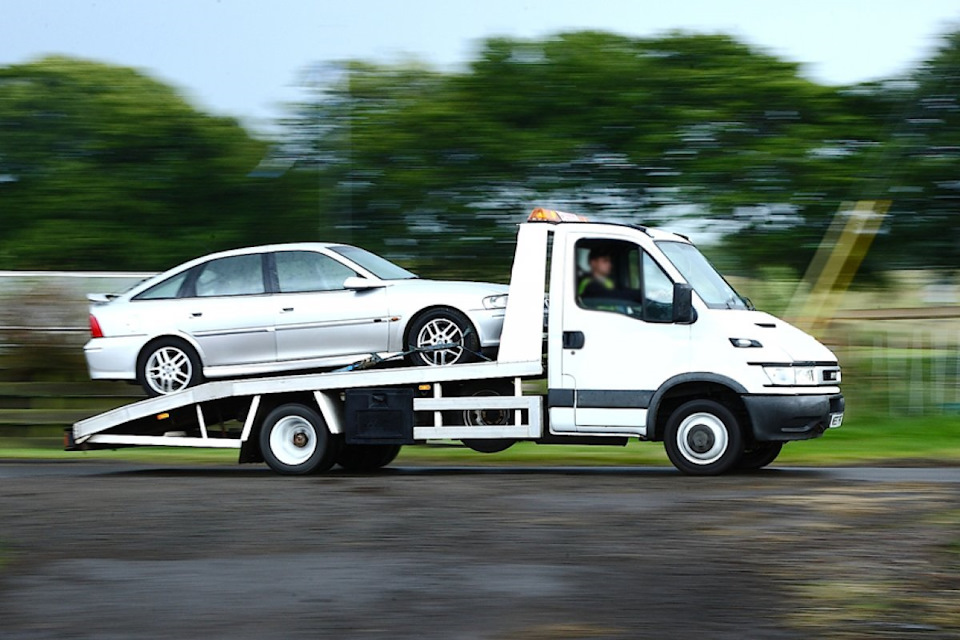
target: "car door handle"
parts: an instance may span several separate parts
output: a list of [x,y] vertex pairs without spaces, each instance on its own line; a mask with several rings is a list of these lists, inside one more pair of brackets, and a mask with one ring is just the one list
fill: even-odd
[[562,335],[562,347],[565,349],[582,349],[585,343],[585,336],[583,332],[579,331],[564,331]]
[[204,314],[201,312],[193,312],[192,314],[191,312],[191,317],[198,318],[196,317],[200,317]]

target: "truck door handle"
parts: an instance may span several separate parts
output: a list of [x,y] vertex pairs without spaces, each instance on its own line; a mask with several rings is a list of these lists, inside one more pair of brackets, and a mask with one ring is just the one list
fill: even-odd
[[281,310],[282,313],[288,313],[294,311],[294,308],[292,307],[286,307]]
[[196,317],[200,317],[203,315],[202,312],[193,312],[192,314],[191,312],[191,317],[198,318]]
[[582,349],[585,343],[585,336],[583,332],[579,331],[564,331],[562,335],[562,347],[565,349]]

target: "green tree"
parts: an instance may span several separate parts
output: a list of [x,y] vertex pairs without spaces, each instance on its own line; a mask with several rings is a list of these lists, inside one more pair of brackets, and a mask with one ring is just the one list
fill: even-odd
[[[683,212],[729,219],[740,229],[728,246],[745,268],[771,260],[800,268],[807,262],[830,215],[855,186],[863,152],[878,140],[875,98],[818,85],[800,76],[796,65],[755,50],[726,36],[675,34],[660,38],[640,39],[595,32],[577,32],[537,41],[489,39],[466,72],[440,73],[420,67],[345,63],[308,81],[311,100],[298,108],[287,140],[302,163],[320,174],[319,181],[330,187],[329,204],[350,212],[357,235],[383,251],[416,259],[428,268],[505,275],[514,224],[535,204],[569,208],[601,216],[657,223]],[[390,238],[408,238],[413,248],[388,247]],[[449,265],[450,253],[467,259]]]
[[304,211],[307,190],[295,176],[281,179],[256,177],[268,144],[251,138],[233,119],[209,116],[191,107],[175,90],[132,69],[66,58],[56,57],[0,69],[0,262],[18,268],[161,269],[203,253],[289,234],[290,211]]

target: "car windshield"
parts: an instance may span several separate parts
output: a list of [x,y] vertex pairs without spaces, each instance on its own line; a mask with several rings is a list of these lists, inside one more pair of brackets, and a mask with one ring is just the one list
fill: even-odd
[[657,245],[701,298],[710,308],[727,309],[746,309],[750,308],[747,303],[719,273],[694,245],[673,241],[660,241]]
[[375,254],[360,248],[348,246],[336,246],[329,249],[346,258],[382,280],[417,279],[417,275]]

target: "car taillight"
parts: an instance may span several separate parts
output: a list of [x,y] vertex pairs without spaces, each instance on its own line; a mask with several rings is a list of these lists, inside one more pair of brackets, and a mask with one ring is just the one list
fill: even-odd
[[99,323],[99,322],[95,316],[91,314],[89,317],[90,330],[92,338],[100,338],[104,337],[103,332]]

